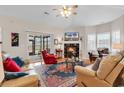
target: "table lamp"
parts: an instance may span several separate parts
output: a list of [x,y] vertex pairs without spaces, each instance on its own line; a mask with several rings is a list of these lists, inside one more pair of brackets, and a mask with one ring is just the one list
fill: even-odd
[[122,44],[120,43],[114,43],[112,46],[112,48],[118,50],[115,52],[119,52],[122,48]]

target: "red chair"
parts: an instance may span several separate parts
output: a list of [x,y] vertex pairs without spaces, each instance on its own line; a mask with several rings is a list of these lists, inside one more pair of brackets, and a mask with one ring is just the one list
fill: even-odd
[[50,54],[45,50],[44,50],[40,53],[42,53],[42,56],[45,64],[56,64],[57,62],[57,58],[54,54]]

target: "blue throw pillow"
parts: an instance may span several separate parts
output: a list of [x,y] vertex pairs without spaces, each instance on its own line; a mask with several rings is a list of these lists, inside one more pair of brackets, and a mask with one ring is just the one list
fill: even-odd
[[28,75],[28,73],[22,72],[5,72],[5,79],[8,80],[18,78],[23,76]]
[[24,65],[24,61],[21,60],[21,58],[17,57],[13,58],[12,58],[16,63],[18,65],[21,67]]

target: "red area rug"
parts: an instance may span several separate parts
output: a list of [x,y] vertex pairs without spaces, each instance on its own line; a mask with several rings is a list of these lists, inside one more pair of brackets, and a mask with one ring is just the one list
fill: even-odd
[[35,67],[36,72],[38,73],[41,85],[41,87],[71,87],[75,86],[76,79],[76,75],[75,72],[72,71],[72,65],[70,64],[67,69],[65,62],[63,62],[61,63],[50,65],[44,65]]

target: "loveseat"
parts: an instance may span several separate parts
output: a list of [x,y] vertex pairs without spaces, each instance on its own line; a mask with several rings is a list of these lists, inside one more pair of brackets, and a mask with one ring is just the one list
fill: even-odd
[[[2,57],[0,57],[0,86],[3,87],[37,87],[38,85],[38,81],[39,83],[38,77],[36,73],[31,73],[30,72],[32,72],[31,69],[29,69],[25,70],[29,72],[29,73],[30,74],[19,78],[9,80],[5,80],[4,68],[3,67]],[[27,66],[29,64],[26,64],[26,68]]]

